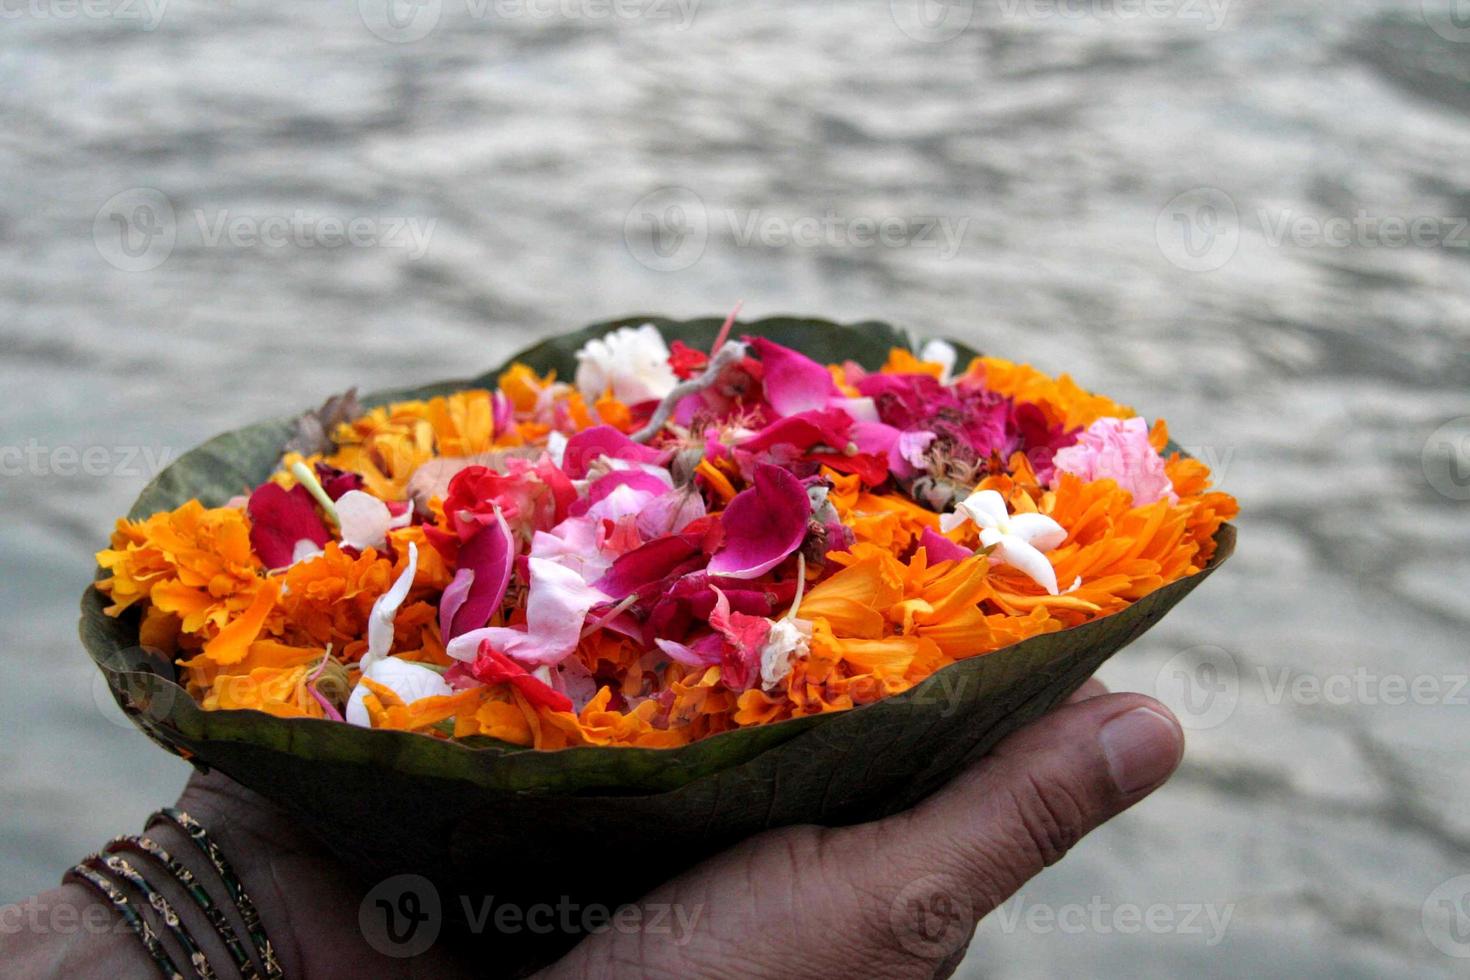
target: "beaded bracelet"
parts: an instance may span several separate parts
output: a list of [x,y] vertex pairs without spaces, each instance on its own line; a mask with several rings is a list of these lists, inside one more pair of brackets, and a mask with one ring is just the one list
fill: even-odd
[[199,907],[227,949],[243,980],[259,980],[259,974],[249,953],[245,948],[221,907],[217,905],[192,872],[149,837],[121,836],[112,840],[104,849],[104,853],[130,851],[147,857],[171,873]]
[[161,822],[171,823],[183,832],[207,858],[214,868],[241,917],[258,955],[267,980],[283,980],[284,976],[255,905],[245,892],[230,863],[202,825],[185,812],[173,807],[166,807],[150,815],[144,829],[150,829]]
[[128,896],[104,874],[95,870],[85,861],[76,865],[63,876],[63,883],[75,882],[93,890],[112,906],[142,943],[146,951],[163,976],[172,980],[185,980],[171,956],[165,950],[150,926],[132,907]]

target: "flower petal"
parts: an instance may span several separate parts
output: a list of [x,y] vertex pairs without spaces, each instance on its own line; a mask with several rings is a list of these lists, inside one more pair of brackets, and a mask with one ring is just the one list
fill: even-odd
[[1044,554],[1023,539],[1015,535],[1003,535],[992,553],[992,558],[1019,570],[1045,589],[1051,595],[1057,595],[1059,591],[1054,568]]
[[599,459],[605,456],[614,459],[621,459],[639,463],[657,463],[663,455],[660,451],[635,442],[622,432],[610,425],[600,425],[582,431],[569,438],[563,451],[562,468],[568,477],[575,479],[584,478],[592,465]]
[[1066,540],[1067,532],[1053,518],[1037,513],[1023,513],[1012,516],[1009,521],[1012,533],[1026,541],[1042,552],[1048,552],[1059,546]]
[[830,399],[842,397],[828,369],[817,362],[796,351],[760,337],[746,337],[745,341],[756,350],[763,368],[763,389],[766,400],[781,416],[825,408]]
[[398,610],[407,596],[416,575],[418,554],[416,544],[410,541],[407,565],[391,588],[375,601],[368,619],[368,649],[361,661],[365,669],[374,662],[386,656],[391,648],[394,637],[394,622]]
[[393,517],[386,503],[373,495],[359,490],[349,490],[336,500],[335,504],[338,517],[342,544],[362,551],[371,548],[380,550],[386,546],[387,534],[393,521]]
[[[507,524],[497,511],[497,520],[483,528],[460,547],[458,557],[459,571],[471,570],[472,581],[464,600],[452,614],[449,634],[441,638],[446,642],[465,632],[483,626],[501,606],[512,574],[516,551],[515,540]],[[447,589],[443,598],[449,599]]]
[[483,642],[488,641],[491,647],[523,663],[555,664],[574,652],[587,615],[592,607],[609,600],[608,596],[584,582],[576,572],[547,559],[532,557],[528,559],[530,582],[525,629],[490,627],[471,630],[456,637],[446,645],[446,652],[457,660],[474,661]]
[[250,520],[250,541],[252,549],[266,567],[272,569],[289,567],[297,553],[297,544],[304,540],[310,541],[317,549],[323,548],[330,539],[330,535],[307,488],[299,484],[288,491],[275,483],[267,482],[258,487],[250,496],[247,509]]
[[943,561],[962,560],[973,556],[973,552],[956,543],[936,532],[931,528],[926,527],[922,531],[919,542],[920,546],[925,548],[930,564]]
[[708,567],[710,574],[742,579],[755,578],[776,566],[799,547],[805,538],[811,510],[810,500],[801,482],[791,473],[780,467],[768,464],[758,464],[754,476],[754,485],[738,494],[720,516],[725,535],[724,545],[712,556]]
[[[424,698],[454,694],[454,690],[436,670],[398,657],[385,657],[368,665],[363,671],[363,677],[392,690],[407,705]],[[370,689],[360,681],[354,689],[346,707],[345,720],[351,724],[367,728],[372,724],[364,701]]]

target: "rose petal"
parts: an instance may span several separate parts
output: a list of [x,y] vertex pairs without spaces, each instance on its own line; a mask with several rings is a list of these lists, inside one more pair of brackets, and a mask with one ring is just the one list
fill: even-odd
[[330,539],[330,535],[308,490],[299,484],[288,491],[273,482],[267,482],[258,487],[251,495],[247,507],[250,523],[250,540],[252,549],[268,569],[284,568],[292,564],[299,541],[310,541],[316,550],[323,548]]
[[663,455],[660,451],[635,442],[623,433],[610,425],[600,425],[582,431],[570,437],[564,450],[562,468],[567,476],[573,479],[584,478],[592,464],[603,456],[640,463],[657,463]]
[[[501,519],[485,527],[460,548],[458,558],[460,572],[471,570],[473,578],[464,600],[452,614],[449,634],[442,639],[446,642],[461,634],[484,625],[501,605],[511,577],[515,555],[515,540],[505,522]],[[445,608],[441,605],[441,620]],[[446,588],[445,600],[449,592]]]
[[755,349],[763,367],[763,391],[767,402],[782,416],[824,408],[830,399],[843,397],[826,367],[796,351],[760,337],[746,337],[745,341]]
[[447,653],[456,659],[468,661],[474,659],[482,643],[488,641],[492,647],[524,663],[555,664],[575,651],[587,614],[593,606],[609,601],[609,596],[586,584],[576,572],[549,560],[532,557],[528,559],[530,582],[525,629],[489,627],[471,630],[454,638],[446,646]]
[[708,567],[710,573],[740,579],[754,578],[772,569],[798,548],[804,540],[811,511],[810,500],[801,482],[787,470],[767,464],[761,464],[756,467],[753,486],[736,495],[721,515],[721,524],[725,533],[724,543],[712,557]]
[[925,527],[920,537],[919,545],[925,548],[930,564],[934,563],[953,560],[958,561],[972,557],[974,553],[930,528]]

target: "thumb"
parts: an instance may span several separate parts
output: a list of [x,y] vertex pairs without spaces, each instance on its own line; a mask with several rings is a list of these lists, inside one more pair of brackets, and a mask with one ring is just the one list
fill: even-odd
[[1088,832],[1152,792],[1171,775],[1182,757],[1183,735],[1178,722],[1164,705],[1140,695],[1119,693],[1069,704],[1003,741],[990,755],[935,796],[909,812],[840,833],[875,835],[891,858],[886,867],[858,871],[873,880],[855,883],[870,894],[892,893],[888,923],[896,946],[921,960],[952,961],[966,945],[976,923],[1047,866],[1056,862]]

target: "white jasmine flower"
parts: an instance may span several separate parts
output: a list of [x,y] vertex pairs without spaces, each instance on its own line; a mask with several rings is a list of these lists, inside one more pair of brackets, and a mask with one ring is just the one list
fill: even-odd
[[625,327],[588,342],[576,355],[579,364],[576,375],[577,388],[589,402],[593,402],[610,388],[617,399],[628,405],[660,400],[678,385],[678,379],[669,364],[669,350],[657,329],[650,323],[637,328]]
[[1066,539],[1067,533],[1056,521],[1038,513],[1009,514],[1004,498],[996,490],[982,490],[971,495],[956,506],[956,512],[942,515],[940,521],[941,529],[948,532],[971,520],[981,529],[980,540],[982,547],[993,549],[990,560],[1015,567],[1043,587],[1051,595],[1059,595],[1055,570],[1044,553],[1057,547]]
[[804,658],[808,654],[811,624],[804,620],[783,618],[773,622],[769,633],[760,650],[760,678],[762,689],[772,690],[791,673],[794,659]]

